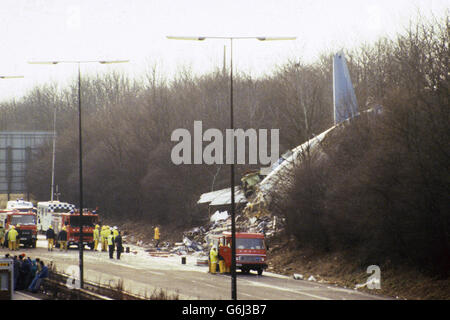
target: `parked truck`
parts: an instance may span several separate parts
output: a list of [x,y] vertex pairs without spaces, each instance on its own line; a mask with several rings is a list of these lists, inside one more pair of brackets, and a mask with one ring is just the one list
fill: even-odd
[[19,244],[21,244],[25,247],[30,247],[35,248],[37,239],[37,230],[36,219],[37,221],[36,213],[32,211],[25,212],[14,209],[15,210],[0,210],[0,223],[7,231],[13,224],[18,233]]
[[[73,245],[79,247],[80,237],[80,212],[73,212],[66,213],[53,213],[52,226],[56,234],[59,234],[63,227],[66,227],[67,237],[67,246],[69,247]],[[96,224],[98,224],[99,219],[97,214],[90,211],[84,211],[81,220],[83,227],[83,245],[88,245],[91,250],[95,249],[94,248],[94,243],[93,234]]]
[[75,209],[75,205],[66,202],[56,201],[45,201],[37,203],[37,212],[38,220],[37,224],[38,228],[38,232],[45,233],[48,229],[48,228],[52,223],[53,219],[53,215],[59,213],[69,213]]
[[[248,273],[252,270],[257,271],[258,275],[262,275],[264,269],[268,268],[267,261],[267,254],[263,233],[250,233],[238,232],[235,234],[236,238],[236,269],[240,269],[244,273]],[[219,254],[225,261],[226,268],[231,268],[231,247],[232,237],[231,232],[224,232],[216,238],[215,245],[218,245],[219,249]]]

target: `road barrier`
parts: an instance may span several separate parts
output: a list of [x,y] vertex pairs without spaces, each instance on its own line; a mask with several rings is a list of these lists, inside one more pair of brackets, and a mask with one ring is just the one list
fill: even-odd
[[50,278],[44,279],[42,286],[44,293],[52,300],[146,300],[145,298],[134,294],[123,291],[120,287],[120,282],[117,287],[107,286],[87,281],[84,281],[84,288],[70,288],[67,286],[67,282],[70,276],[52,271]]

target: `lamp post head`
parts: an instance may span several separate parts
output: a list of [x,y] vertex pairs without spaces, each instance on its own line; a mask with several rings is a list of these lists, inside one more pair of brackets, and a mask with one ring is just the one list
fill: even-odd
[[11,79],[24,78],[24,76],[20,76],[22,75],[18,76],[0,76],[0,79]]
[[123,63],[127,63],[130,61],[128,60],[113,60],[109,61],[97,61],[101,64],[110,64]]
[[30,61],[27,63],[32,64],[57,64],[60,62],[58,61]]
[[206,39],[206,37],[201,37],[183,36],[166,36],[167,39],[174,40],[185,40],[198,41],[202,41]]
[[297,37],[256,37],[257,40],[262,41],[270,41],[287,40],[296,40]]

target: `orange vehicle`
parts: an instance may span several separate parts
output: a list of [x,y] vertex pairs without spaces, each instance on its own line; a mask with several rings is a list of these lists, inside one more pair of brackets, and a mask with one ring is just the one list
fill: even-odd
[[[79,212],[74,212],[70,213],[53,213],[52,227],[57,235],[61,231],[64,226],[66,227],[67,237],[67,246],[75,245],[79,247],[80,220],[80,216]],[[83,244],[89,246],[92,251],[94,249],[94,245],[93,232],[96,224],[98,224],[98,214],[90,212],[83,212],[82,220],[83,224]]]
[[11,225],[14,225],[16,230],[18,231],[18,235],[19,243],[24,245],[24,247],[30,247],[35,248],[37,239],[37,217],[35,212],[31,211],[20,211],[15,209],[13,210],[0,210],[0,226],[3,225],[7,231]]
[[[236,233],[236,268],[238,268],[244,273],[249,273],[251,269],[257,271],[259,276],[263,274],[263,270],[267,268],[267,258],[264,237],[263,233]],[[231,238],[232,240],[231,232],[224,232],[219,238],[219,255],[224,258],[227,267],[231,267]]]

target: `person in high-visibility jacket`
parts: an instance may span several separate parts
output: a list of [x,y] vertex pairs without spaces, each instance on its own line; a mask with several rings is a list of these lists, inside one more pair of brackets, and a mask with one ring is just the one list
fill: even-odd
[[220,248],[224,246],[223,245],[221,242],[219,245],[218,261],[219,265],[219,269],[220,273],[225,273],[226,271],[226,264],[224,259],[225,258],[220,255]]
[[216,249],[215,246],[213,246],[210,251],[210,271],[213,275],[214,274],[216,273],[218,258],[218,254]]
[[116,226],[114,226],[112,231],[114,238],[115,239],[119,234],[119,232]]
[[93,251],[97,251],[98,243],[100,238],[100,234],[99,225],[96,225],[93,233],[94,245]]
[[9,249],[13,251],[18,249],[17,243],[17,239],[18,233],[16,229],[15,231],[15,226],[11,226],[11,228],[8,233],[8,243]]
[[102,226],[100,232],[100,239],[99,239],[101,247],[101,251],[104,251],[104,242],[103,240],[104,236],[104,232],[105,226]]
[[113,232],[110,232],[110,233],[107,238],[107,241],[109,249],[109,258],[112,259],[113,259],[114,248],[115,244],[114,241],[114,237]]
[[107,235],[108,237],[107,230],[107,226],[102,226],[101,235],[101,239],[102,251],[107,251],[106,246],[107,248]]
[[159,244],[160,238],[160,233],[159,228],[157,225],[154,229],[154,238],[155,242],[156,242],[155,246],[157,249]]
[[108,249],[108,237],[111,233],[112,235],[112,228],[110,226],[106,226],[105,233],[105,247],[107,251]]

